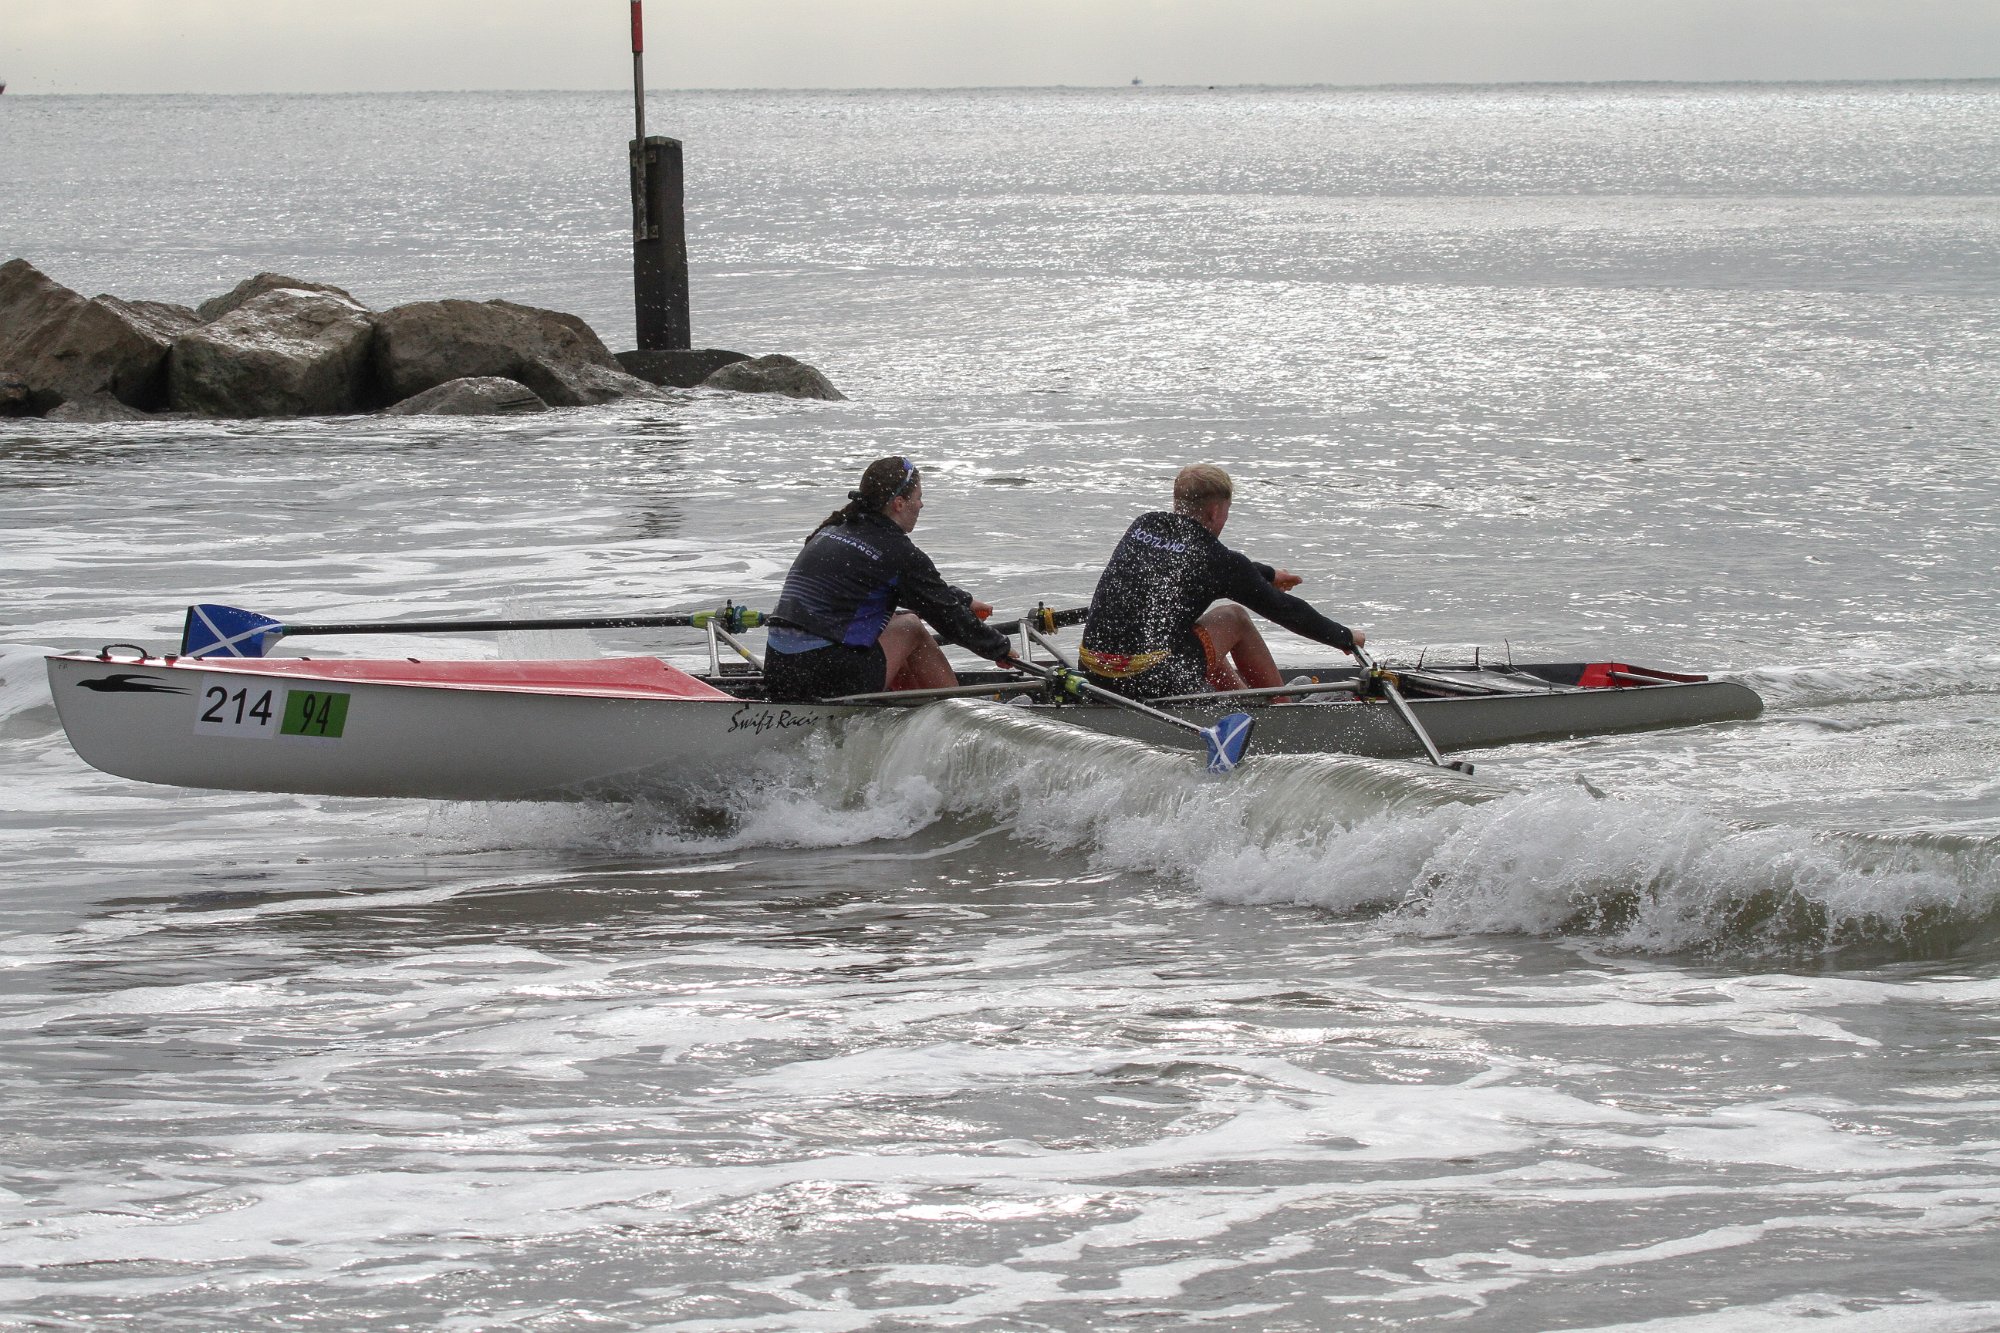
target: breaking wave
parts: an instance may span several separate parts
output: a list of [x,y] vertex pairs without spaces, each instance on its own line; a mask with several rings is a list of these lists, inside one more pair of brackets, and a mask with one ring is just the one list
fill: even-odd
[[[1512,777],[1498,764],[1470,780],[1411,763],[1338,756],[1261,755],[1226,779],[1205,774],[1190,753],[1082,732],[1019,710],[952,703],[864,719],[803,764],[716,796],[706,811],[666,805],[551,807],[439,807],[429,821],[436,836],[684,859],[712,858],[754,848],[838,848],[912,837],[946,819],[1084,858],[1099,870],[1142,874],[1189,886],[1211,901],[1361,914],[1421,935],[1521,933],[1588,940],[1593,946],[1649,953],[1815,958],[1931,958],[2000,952],[2000,839],[1980,829],[1970,833],[1820,829],[1738,816],[1723,791],[1607,798],[1545,774]],[[1778,714],[2000,690],[2000,656],[1973,651],[1920,664],[1768,668],[1740,674]],[[37,645],[0,645],[0,737],[38,749],[61,744]]]
[[1581,938],[1598,947],[1647,953],[1745,955],[1808,960],[1837,951],[1911,959],[2000,946],[2000,848],[1992,837],[1841,833],[1741,820],[1690,803],[1605,797],[1569,784],[1552,790],[1540,779],[1465,778],[1412,763],[1341,756],[1262,756],[1224,779],[1205,774],[1190,754],[1080,731],[1013,710],[955,704],[866,719],[800,770],[733,795],[727,822],[704,830],[659,807],[545,812],[548,835],[655,855],[729,854],[756,847],[839,847],[910,836],[946,818],[967,820],[1042,848],[1082,854],[1097,869],[1161,877],[1191,886],[1211,901],[1369,915],[1417,935],[1524,934]]

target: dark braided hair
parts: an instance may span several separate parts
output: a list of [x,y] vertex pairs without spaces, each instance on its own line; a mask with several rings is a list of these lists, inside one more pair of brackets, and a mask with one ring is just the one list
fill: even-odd
[[852,523],[871,513],[880,512],[893,500],[906,494],[920,482],[920,471],[901,455],[877,459],[865,469],[858,489],[849,492],[848,504],[831,514],[808,535],[808,541],[827,527]]

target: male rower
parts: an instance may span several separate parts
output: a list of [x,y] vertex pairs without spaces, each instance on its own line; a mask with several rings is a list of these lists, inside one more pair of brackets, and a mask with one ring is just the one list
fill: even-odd
[[790,570],[769,621],[765,673],[768,697],[777,702],[799,702],[893,689],[939,688],[958,683],[926,620],[946,639],[994,661],[1009,655],[1009,640],[981,622],[992,607],[945,583],[932,561],[907,535],[917,524],[924,500],[919,469],[901,456],[871,462],[845,506],[828,517],[810,534]]
[[1210,464],[1184,467],[1175,478],[1172,512],[1149,512],[1133,522],[1119,542],[1096,586],[1085,627],[1079,661],[1097,683],[1137,699],[1280,685],[1280,675],[1270,651],[1249,613],[1253,611],[1300,635],[1351,653],[1366,643],[1366,635],[1334,622],[1288,591],[1302,580],[1288,571],[1256,563],[1218,541],[1230,513],[1234,487],[1225,471]]

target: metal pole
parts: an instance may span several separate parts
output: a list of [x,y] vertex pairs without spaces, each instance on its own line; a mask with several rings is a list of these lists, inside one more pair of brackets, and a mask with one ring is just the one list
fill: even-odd
[[630,9],[635,101],[635,139],[643,143],[646,137],[643,68],[643,35],[642,0],[631,0]]

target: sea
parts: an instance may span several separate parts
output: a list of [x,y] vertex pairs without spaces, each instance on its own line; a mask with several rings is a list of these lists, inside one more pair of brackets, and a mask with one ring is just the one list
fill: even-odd
[[[0,425],[0,1328],[219,1330],[1646,1330],[1650,1333],[1968,1333],[2000,1322],[2000,81],[1914,83],[651,93],[647,128],[684,141],[695,344],[804,358],[846,392],[842,403],[701,391],[536,416]],[[187,603],[216,600],[301,622],[769,607],[801,538],[882,454],[923,468],[922,544],[949,578],[1002,610],[1082,605],[1117,535],[1192,462],[1223,465],[1238,488],[1226,535],[1389,659],[1620,660],[1740,680],[1766,702],[1757,720],[1480,750],[1471,778],[1402,760],[1266,755],[1219,779],[1178,748],[1102,739],[967,701],[884,714],[782,768],[691,802],[460,804],[183,790],[98,773],[65,743],[41,657],[110,643],[173,644]],[[616,349],[632,346],[626,93],[29,97],[0,101],[0,247],[83,293],[195,304],[262,270],[340,285],[374,308],[440,297],[503,298],[580,314]],[[706,664],[688,632],[561,632],[287,643],[288,652],[468,657],[649,653]],[[1281,663],[1328,655],[1273,628]]]

